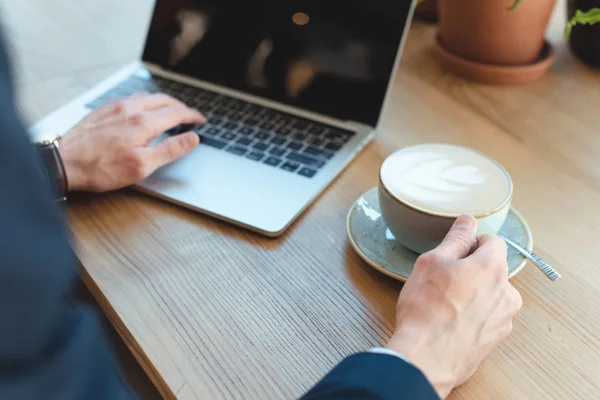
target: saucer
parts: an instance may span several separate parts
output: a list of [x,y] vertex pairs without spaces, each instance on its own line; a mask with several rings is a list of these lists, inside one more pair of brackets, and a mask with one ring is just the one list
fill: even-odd
[[[359,255],[371,266],[381,272],[397,280],[406,281],[411,272],[418,255],[397,242],[392,234],[388,229],[381,215],[378,197],[378,191],[376,187],[359,197],[350,209],[347,218],[347,230],[350,243]],[[501,230],[501,234],[512,239],[531,251],[533,247],[533,240],[531,232],[526,222],[518,212],[511,207],[506,221]],[[509,279],[514,276],[526,265],[527,260],[513,249],[508,247]]]

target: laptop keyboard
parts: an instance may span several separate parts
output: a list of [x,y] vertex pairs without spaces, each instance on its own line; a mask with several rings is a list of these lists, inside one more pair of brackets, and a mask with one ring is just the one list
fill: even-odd
[[308,178],[312,178],[353,136],[354,132],[331,127],[265,107],[155,76],[149,79],[133,75],[86,106],[95,109],[110,102],[142,92],[155,93],[166,93],[201,111],[207,119],[206,125],[179,126],[169,130],[167,134],[177,134],[192,130],[201,137],[201,145],[210,146],[225,152]]

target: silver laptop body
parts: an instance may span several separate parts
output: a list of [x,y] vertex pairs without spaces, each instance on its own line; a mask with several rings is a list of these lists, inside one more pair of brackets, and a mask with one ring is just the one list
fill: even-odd
[[[233,32],[223,39],[210,33],[226,21],[235,22],[237,17],[230,9],[219,15],[218,1],[197,1],[200,6],[189,5],[192,1],[180,1],[184,5],[171,18],[171,30],[152,29],[168,0],[158,0],[142,60],[132,63],[34,125],[30,132],[36,137],[58,132],[64,133],[99,105],[127,92],[119,89],[130,82],[160,82],[157,88],[175,87],[174,97],[185,92],[193,107],[196,97],[218,98],[224,106],[212,108],[233,116],[231,121],[218,113],[208,114],[217,123],[210,127],[198,127],[203,144],[182,159],[161,169],[134,187],[140,191],[190,209],[249,229],[268,236],[279,236],[343,170],[372,139],[390,91],[413,9],[412,2],[390,6],[388,1],[379,1],[384,9],[372,10],[378,4],[354,5],[356,15],[372,12],[371,24],[390,12],[399,13],[386,23],[401,22],[375,51],[370,42],[352,31],[352,12],[340,23],[322,15],[331,15],[317,5],[277,10],[276,16],[283,20],[271,31],[284,33],[285,40],[270,40],[268,30],[260,40],[244,71],[245,78],[235,71],[230,73],[217,66],[196,74],[198,62],[209,65],[229,56],[207,56],[211,50],[198,50],[204,56],[200,62],[193,54],[194,46],[202,48],[203,40],[222,40],[231,52],[231,41],[240,40]],[[263,118],[239,114],[242,110],[258,108]],[[244,0],[239,19],[253,10],[246,5],[260,2]],[[388,62],[377,68],[370,67],[378,57]],[[374,26],[363,35],[384,35]],[[380,83],[378,92],[369,81],[374,75]],[[269,77],[263,70],[274,71],[273,76],[284,76],[283,80]],[[241,111],[233,115],[227,106],[234,104]],[[165,31],[170,32],[169,40],[156,40]],[[296,44],[295,52],[290,52],[286,40]],[[158,41],[164,45],[161,51],[155,51]],[[352,118],[352,112],[362,117],[359,121]],[[244,125],[245,120],[255,121],[255,125]],[[347,7],[351,2],[343,1],[340,7]],[[271,83],[284,89],[270,89]],[[183,66],[186,55],[191,62]],[[349,41],[340,43],[345,34]],[[365,107],[373,109],[362,114]]]

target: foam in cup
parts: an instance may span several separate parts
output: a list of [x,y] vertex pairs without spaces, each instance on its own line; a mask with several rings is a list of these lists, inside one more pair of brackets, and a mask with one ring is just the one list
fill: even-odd
[[408,148],[398,151],[387,158],[381,168],[381,179],[384,186],[390,194],[410,206],[428,213],[452,216],[468,213],[476,216],[490,213],[496,210],[509,200],[512,192],[512,183],[509,175],[503,167],[488,157],[467,148],[443,144],[427,144]]

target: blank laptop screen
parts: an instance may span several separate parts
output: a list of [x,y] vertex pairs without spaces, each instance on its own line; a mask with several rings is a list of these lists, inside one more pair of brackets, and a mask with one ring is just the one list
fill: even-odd
[[411,5],[411,0],[316,0],[312,1],[262,0],[157,0],[143,56],[144,61],[159,65],[168,70],[340,119],[356,121],[375,126],[380,113]]

